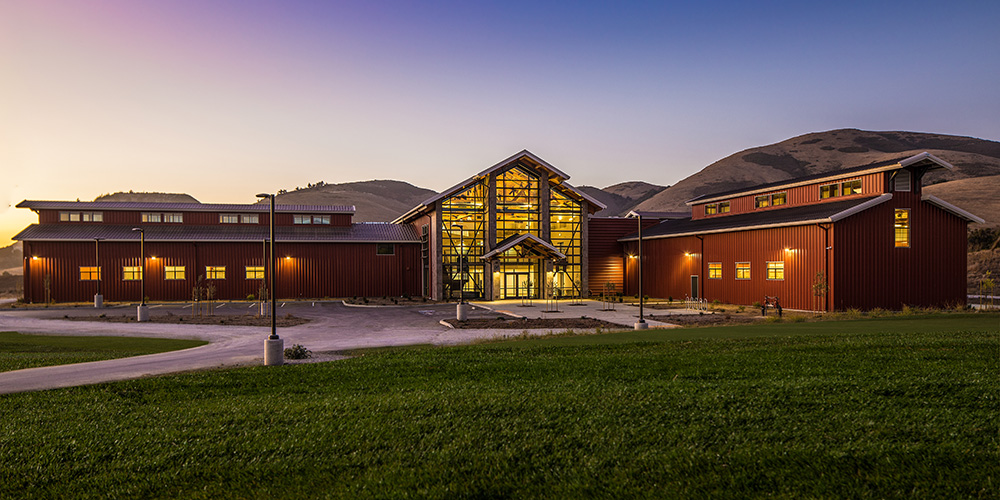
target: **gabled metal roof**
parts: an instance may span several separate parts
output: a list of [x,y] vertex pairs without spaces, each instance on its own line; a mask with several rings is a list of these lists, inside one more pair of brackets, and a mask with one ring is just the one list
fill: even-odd
[[[689,218],[673,220],[666,220],[652,227],[643,229],[643,240],[649,239],[697,235],[810,224],[829,223],[845,218],[892,199],[892,193],[877,196],[779,209],[774,209],[737,215],[717,216],[693,220]],[[621,238],[617,241],[636,241],[639,235],[635,232]]]
[[510,236],[499,242],[496,248],[480,257],[483,260],[488,260],[520,245],[544,257],[560,260],[566,259],[566,255],[561,252],[551,244],[532,234],[522,234]]
[[954,166],[947,162],[927,152],[923,152],[916,155],[904,157],[853,167],[780,181],[727,191],[702,195],[685,202],[690,206],[696,204],[707,203],[729,199],[739,196],[768,192],[783,188],[788,188],[806,184],[810,184],[825,180],[833,180],[882,171],[895,170],[922,163],[931,165],[930,170],[941,168],[954,171]]
[[[246,226],[219,225],[215,226],[158,225],[112,225],[97,223],[83,224],[33,224],[14,236],[13,240],[40,241],[92,241],[97,238],[106,241],[139,241],[139,232],[132,231],[132,227],[143,227],[146,240],[150,242],[261,242],[269,237],[269,227],[260,225]],[[391,243],[417,243],[421,240],[413,226],[384,223],[362,223],[349,226],[279,226],[275,228],[277,242],[315,242],[319,243],[364,242]]]
[[691,212],[672,212],[650,211],[641,211],[631,210],[626,216],[626,218],[637,218],[639,217],[665,219],[682,219],[691,217]]
[[932,204],[969,222],[979,223],[981,224],[985,222],[984,219],[962,209],[956,206],[946,202],[932,195],[924,194],[921,198],[922,200]]
[[[222,204],[188,203],[140,202],[93,202],[25,200],[16,205],[17,208],[28,208],[34,210],[50,209],[55,210],[70,210],[93,211],[97,210],[126,211],[151,210],[169,212],[269,212],[269,204],[262,203],[256,204]],[[276,212],[289,213],[355,214],[355,207],[351,205],[284,205],[280,204],[275,207]]]
[[556,177],[556,183],[552,186],[569,193],[571,197],[584,200],[599,209],[607,208],[604,204],[564,181],[570,176],[553,166],[527,150],[523,150],[500,162],[429,198],[392,221],[394,223],[400,223],[407,222],[420,215],[432,209],[436,202],[467,189],[475,183],[495,172],[523,158],[527,158]]

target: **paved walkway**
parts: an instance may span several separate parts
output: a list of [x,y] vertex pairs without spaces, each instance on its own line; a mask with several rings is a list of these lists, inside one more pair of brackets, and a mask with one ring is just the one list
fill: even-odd
[[[134,307],[96,309],[88,308],[56,308],[40,310],[8,310],[0,312],[0,331],[16,331],[22,333],[93,336],[131,336],[165,338],[199,339],[209,341],[208,345],[179,351],[95,362],[34,368],[0,373],[0,394],[67,387],[219,367],[262,364],[263,341],[270,332],[269,327],[210,326],[151,323],[113,323],[93,321],[67,321],[64,316],[82,316],[102,314],[134,314]],[[277,330],[286,347],[300,343],[317,354],[312,361],[342,359],[334,352],[362,348],[425,344],[445,345],[469,343],[478,339],[520,335],[525,330],[474,330],[450,329],[440,324],[440,320],[454,317],[456,304],[435,304],[420,306],[365,308],[348,307],[336,302],[314,303],[288,303],[279,310],[279,315],[289,314],[310,319],[309,323]],[[475,303],[470,317],[490,317],[501,311],[526,317],[594,317],[629,326],[636,321],[637,308],[617,304],[617,311],[601,311],[601,302],[583,301],[584,305],[574,306],[565,301],[559,304],[559,312],[546,312],[545,301],[536,301],[534,307],[520,307],[520,301],[502,301],[491,303]],[[151,314],[186,314],[178,304],[152,308]],[[552,329],[529,330],[529,334],[545,335]],[[651,327],[673,326],[650,321]]]

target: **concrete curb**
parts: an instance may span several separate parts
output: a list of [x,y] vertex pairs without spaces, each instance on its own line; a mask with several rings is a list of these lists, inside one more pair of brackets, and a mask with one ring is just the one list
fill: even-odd
[[445,320],[440,320],[439,323],[451,329],[455,329],[456,328]]
[[480,303],[473,303],[469,303],[474,306],[491,312],[495,312],[499,313],[519,319],[524,319],[526,316],[519,315],[510,311],[498,309],[495,309]]

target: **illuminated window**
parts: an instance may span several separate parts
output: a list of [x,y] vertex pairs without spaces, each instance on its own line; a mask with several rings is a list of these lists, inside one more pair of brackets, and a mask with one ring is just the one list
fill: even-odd
[[246,224],[259,224],[259,218],[258,214],[243,214],[239,217],[241,218],[241,223]]
[[842,196],[849,196],[855,194],[860,194],[862,191],[862,181],[859,179],[855,179],[857,180],[848,181],[841,183],[841,190]]
[[376,255],[394,255],[394,244],[390,243],[376,243]]
[[312,218],[312,224],[320,224],[329,225],[331,221],[330,215],[313,215]]
[[749,262],[736,262],[736,280],[749,280],[751,267]]
[[206,266],[206,279],[218,279],[220,280],[225,279],[225,274],[226,270],[225,266]]
[[770,206],[770,195],[765,195],[763,196],[757,196],[755,199],[755,208],[761,208],[765,207]]
[[831,184],[829,185],[825,185],[820,187],[820,198],[824,199],[836,197],[839,195],[839,184]]
[[718,204],[709,204],[705,206],[705,214],[708,215],[716,214],[718,211]]
[[96,266],[82,266],[79,268],[80,274],[80,281],[95,281],[100,279],[100,268]]
[[142,268],[139,266],[123,266],[123,280],[128,281],[142,280]]
[[246,266],[245,271],[247,280],[260,279],[265,279],[265,266]]
[[722,279],[722,263],[708,263],[708,277],[711,279]]
[[771,205],[774,206],[782,205],[786,204],[787,200],[787,193],[776,193],[771,196]]
[[239,223],[239,214],[220,214],[219,219],[221,224],[235,224]]
[[726,201],[728,202],[723,202],[719,203],[719,206],[718,213],[729,213],[730,211],[730,202]]
[[165,266],[165,280],[185,280],[185,266]]
[[167,213],[163,215],[163,221],[169,223],[183,223],[183,214],[179,213]]
[[755,197],[755,208],[762,208],[772,206],[784,205],[787,201],[787,193],[785,192],[767,195],[763,195]]
[[141,219],[143,223],[158,223],[162,222],[162,213],[141,213]]
[[896,209],[894,216],[894,229],[895,247],[910,247],[910,226],[909,209]]
[[784,261],[772,261],[767,263],[767,280],[784,280]]
[[103,212],[59,212],[59,218],[60,222],[103,222]]

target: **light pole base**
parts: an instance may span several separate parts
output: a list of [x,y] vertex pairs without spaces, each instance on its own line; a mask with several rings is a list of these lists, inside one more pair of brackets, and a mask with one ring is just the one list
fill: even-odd
[[149,315],[148,306],[144,305],[138,305],[137,308],[137,322],[149,322]]
[[265,340],[264,347],[264,366],[282,366],[284,361],[283,354],[283,339],[277,338],[273,339],[269,338]]
[[456,319],[459,321],[466,321],[469,307],[469,304],[459,303],[456,308]]
[[644,330],[648,329],[648,323],[644,321],[639,321],[634,324],[634,329],[637,330]]
[[95,294],[94,297],[94,307],[97,308],[103,308],[103,295],[101,294]]

